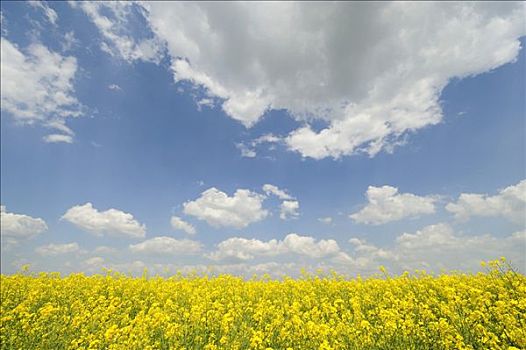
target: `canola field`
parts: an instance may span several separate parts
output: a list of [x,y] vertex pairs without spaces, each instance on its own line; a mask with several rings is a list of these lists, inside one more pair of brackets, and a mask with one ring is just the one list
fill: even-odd
[[22,273],[1,276],[1,349],[306,349],[526,349],[526,277],[506,267],[504,261],[492,261],[486,273],[430,275],[422,271],[399,276],[379,275],[374,277],[347,279],[335,274],[321,275],[304,275],[297,279],[286,278],[274,280],[267,277],[247,279],[224,275],[214,277],[177,275],[170,278],[152,277],[135,278],[114,272],[90,276],[76,273],[63,278],[57,273],[39,274]]

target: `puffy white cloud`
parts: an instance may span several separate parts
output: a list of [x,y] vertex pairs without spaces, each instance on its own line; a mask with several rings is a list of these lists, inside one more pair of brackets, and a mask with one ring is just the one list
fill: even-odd
[[355,221],[359,223],[379,225],[409,217],[413,217],[423,214],[430,214],[435,212],[435,207],[434,205],[435,199],[431,197],[423,197],[408,193],[399,193],[397,188],[390,186],[385,186],[379,187],[369,186],[366,193],[368,203],[364,208],[349,216]]
[[104,263],[105,259],[101,257],[97,256],[86,259],[84,262],[85,264],[91,267],[99,267]]
[[0,208],[0,229],[1,235],[10,237],[14,239],[21,238],[28,238],[44,232],[48,229],[46,222],[40,218],[35,218],[27,215],[21,214],[10,213],[6,211],[6,207],[2,205]]
[[320,258],[328,256],[332,256],[339,253],[340,249],[336,241],[331,239],[327,240],[317,240],[313,237],[307,236],[302,236],[294,233],[290,233],[282,240],[273,239],[265,242],[257,239],[249,239],[237,237],[233,237],[221,242],[217,246],[217,250],[207,255],[210,259],[217,260],[232,258],[243,260],[249,260],[259,256],[273,256],[285,254],[296,254],[314,258]]
[[297,201],[286,200],[281,203],[280,210],[280,217],[283,221],[284,220],[291,218],[295,218],[299,216],[298,209],[299,211],[299,202]]
[[456,202],[447,204],[445,209],[454,214],[457,219],[466,220],[473,216],[499,216],[508,219],[508,220],[526,225],[526,180],[523,180],[517,184],[506,188],[500,191],[497,195],[491,196],[484,194],[476,194],[462,193]]
[[[222,104],[222,108],[227,115],[249,127],[261,119],[267,110],[284,110],[305,124],[281,139],[292,150],[316,159],[366,153],[372,156],[382,150],[391,152],[394,147],[404,143],[407,134],[440,122],[443,116],[438,97],[450,79],[476,75],[514,61],[520,49],[520,37],[526,33],[523,18],[523,5],[519,2],[497,3],[416,3],[394,2],[367,3],[351,2],[321,3],[271,3],[155,2],[129,3],[107,2],[80,2],[71,5],[83,9],[104,37],[103,50],[129,61],[140,60],[159,62],[165,46],[169,53],[175,82],[186,81],[203,88],[205,94],[195,100]],[[156,37],[134,38],[131,28],[145,19]],[[327,126],[321,130],[313,130],[310,121],[314,119],[323,120]],[[246,146],[239,148],[244,156],[255,156],[255,151]]]
[[315,258],[320,258],[328,255],[332,255],[338,253],[340,249],[336,241],[331,239],[327,240],[322,240],[316,241],[315,237],[303,236],[293,233],[287,235],[283,241],[283,245],[287,248],[285,249],[289,251],[297,254],[304,255]]
[[69,142],[74,135],[73,131],[66,126],[66,118],[71,117],[77,117],[82,115],[82,107],[74,95],[74,88],[73,84],[77,66],[76,58],[70,56],[66,57],[52,51],[38,43],[33,44],[26,48],[23,52],[14,44],[2,37],[1,42],[1,110],[10,114],[17,123],[24,125],[38,124],[64,133],[64,135],[53,134],[43,138],[47,142]]
[[176,216],[172,216],[171,219],[171,225],[174,230],[181,230],[187,233],[188,234],[193,235],[196,233],[196,229],[189,223],[181,219],[180,217]]
[[269,184],[264,184],[262,188],[264,192],[268,195],[274,195],[278,197],[280,199],[286,200],[290,200],[295,199],[292,197],[284,190],[279,189],[277,186]]
[[[188,81],[205,89],[207,97],[218,97],[225,113],[249,127],[258,121],[268,109],[285,109],[295,118],[307,123],[283,139],[290,149],[311,158],[336,157],[364,152],[372,156],[383,149],[388,151],[405,140],[403,135],[440,122],[443,116],[438,98],[450,79],[480,74],[515,60],[520,49],[519,38],[526,33],[523,17],[524,7],[520,2],[496,3],[385,2],[373,3],[347,2],[323,3],[272,2],[268,3],[156,2],[144,4],[150,25],[159,38],[165,41],[172,60],[172,68],[175,81]],[[328,126],[319,131],[313,130],[308,122],[313,118],[325,120]]]
[[273,195],[283,200],[280,206],[280,218],[284,220],[297,217],[300,214],[298,213],[299,207],[299,202],[296,200],[284,190],[281,189],[274,185],[269,184],[265,184],[262,188],[264,192],[265,192],[267,196]]
[[256,239],[249,239],[238,237],[233,237],[221,242],[217,246],[217,250],[208,255],[211,259],[216,260],[227,258],[236,258],[242,260],[248,260],[252,259],[256,256],[275,255],[279,254],[279,250],[281,243],[274,239],[266,242]]
[[145,225],[141,224],[134,219],[133,215],[116,209],[109,209],[105,211],[99,211],[89,202],[83,205],[78,205],[68,209],[61,219],[68,221],[80,228],[90,233],[100,236],[106,233],[136,238],[140,238],[145,236],[146,229]]
[[[255,275],[260,276],[266,274],[277,278],[286,275],[291,276],[298,273],[301,268],[294,263],[289,263],[266,262],[262,263],[254,264],[247,263],[227,264],[206,266],[207,269],[202,272],[210,272],[218,274],[231,274],[240,276],[251,277]],[[185,270],[191,271],[194,266],[188,266]]]
[[163,55],[163,47],[157,38],[137,38],[137,31],[134,32],[131,27],[134,25],[134,20],[138,20],[137,13],[143,11],[142,7],[138,6],[132,2],[89,2],[68,2],[74,8],[80,8],[97,27],[103,39],[101,46],[102,50],[113,56],[121,58],[129,62],[140,60],[150,62],[159,63]]
[[160,236],[149,239],[137,244],[129,246],[130,250],[135,253],[160,254],[179,254],[190,255],[199,253],[201,250],[202,244],[196,241],[186,239],[180,240],[165,236]]
[[278,278],[284,275],[293,276],[298,274],[302,266],[299,266],[295,263],[288,263],[268,262],[253,264],[243,262],[230,264],[200,264],[186,265],[158,263],[151,263],[139,261],[134,262],[109,265],[113,270],[122,271],[127,271],[139,276],[144,273],[144,268],[147,268],[150,274],[166,276],[172,276],[177,273],[188,274],[205,274],[209,276],[216,276],[220,274],[232,274],[249,278],[255,275],[260,276],[264,274],[268,274],[274,277]]
[[392,252],[384,249],[379,248],[373,245],[367,243],[364,239],[352,238],[348,241],[354,246],[354,251],[360,254],[365,254],[369,256],[384,258],[389,258],[393,257]]
[[38,247],[35,250],[35,252],[42,256],[53,256],[71,253],[75,253],[80,251],[80,247],[79,247],[78,243],[74,242],[73,243],[59,244],[50,244]]
[[525,266],[526,232],[522,231],[514,233],[508,236],[501,237],[488,234],[478,235],[468,235],[457,232],[448,224],[443,223],[427,226],[413,233],[403,233],[396,238],[394,245],[381,248],[356,238],[352,238],[349,242],[354,246],[353,253],[354,260],[358,268],[368,271],[376,271],[379,265],[386,265],[398,273],[404,270],[429,269],[436,271],[443,269],[458,269],[475,271],[480,269],[480,261],[491,260],[504,256],[518,266]]
[[194,201],[189,201],[184,203],[184,213],[205,221],[213,227],[226,227],[243,228],[254,222],[260,221],[268,215],[268,211],[262,208],[262,203],[265,197],[263,195],[244,189],[238,189],[231,198],[225,193],[213,187],[202,193],[200,197]]
[[405,248],[414,249],[438,246],[454,246],[458,244],[458,239],[454,234],[452,227],[444,223],[439,223],[441,224],[430,225],[420,230],[413,234],[408,233],[404,233],[397,238],[397,242],[400,246]]

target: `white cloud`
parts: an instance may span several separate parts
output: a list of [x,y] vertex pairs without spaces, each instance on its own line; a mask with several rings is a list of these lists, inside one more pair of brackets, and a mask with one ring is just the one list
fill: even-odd
[[59,244],[50,244],[38,247],[35,250],[35,252],[42,256],[54,256],[59,255],[79,252],[80,250],[78,243],[74,242],[73,243]]
[[290,252],[315,258],[319,258],[335,254],[339,252],[339,247],[336,241],[331,239],[327,240],[322,240],[316,241],[315,237],[303,236],[296,234],[292,233],[287,235],[283,241],[283,244]]
[[243,260],[250,260],[260,256],[273,256],[287,254],[296,254],[314,258],[320,258],[328,256],[333,256],[339,253],[340,249],[336,241],[331,239],[327,240],[317,240],[313,237],[307,236],[302,236],[294,233],[290,233],[282,240],[273,239],[267,242],[256,239],[249,239],[237,237],[233,237],[221,242],[217,246],[217,250],[207,255],[210,259],[217,260],[232,258]]
[[115,84],[110,84],[109,86],[108,84],[108,89],[116,91],[122,91],[122,89],[119,85]]
[[289,263],[267,262],[255,264],[244,263],[222,264],[205,264],[182,265],[176,264],[150,263],[139,261],[134,261],[130,263],[113,264],[109,266],[114,270],[130,272],[134,275],[139,276],[143,273],[146,267],[151,274],[166,276],[172,276],[177,273],[188,274],[205,274],[209,276],[216,276],[220,274],[228,274],[248,277],[249,278],[255,275],[261,276],[264,274],[268,274],[274,277],[278,278],[284,275],[293,276],[298,274],[302,266],[299,266],[295,263]]
[[281,189],[274,185],[269,184],[265,184],[262,188],[264,192],[265,192],[267,196],[273,195],[283,200],[280,206],[280,218],[284,220],[291,218],[296,218],[299,214],[298,212],[299,208],[299,202],[296,200],[284,190]]
[[101,257],[97,256],[86,259],[84,262],[86,262],[84,263],[91,267],[99,267],[104,263],[105,259]]
[[43,141],[47,143],[72,143],[73,141],[73,137],[69,135],[59,134],[51,134],[43,137]]
[[[520,38],[525,32],[522,3],[412,3],[396,2],[374,3],[254,3],[234,2],[226,4],[199,2],[144,2],[139,4],[111,2],[80,2],[71,5],[82,9],[99,29],[104,39],[101,49],[131,62],[138,59],[159,63],[165,45],[171,57],[171,65],[175,82],[186,81],[204,88],[204,94],[195,100],[213,104],[216,99],[226,114],[248,127],[259,121],[267,110],[285,110],[304,125],[281,138],[291,150],[311,158],[338,157],[364,152],[372,156],[383,150],[390,152],[397,146],[405,143],[407,134],[440,122],[443,116],[438,97],[451,79],[477,75],[515,60],[520,49]],[[131,28],[142,20],[146,20],[155,34],[154,38],[133,38]],[[310,126],[312,118],[326,122],[326,127],[317,131]],[[248,145],[239,149],[247,156],[253,156],[255,152]]]
[[[281,138],[272,134],[265,134],[257,138],[246,143],[239,143],[235,145],[241,152],[241,157],[248,157],[252,158],[257,156],[256,148],[261,144],[267,143],[274,144],[281,142]],[[276,146],[272,145],[268,148],[273,150]]]
[[187,239],[179,240],[170,237],[160,236],[149,239],[137,244],[129,246],[130,250],[135,253],[160,254],[177,254],[190,255],[200,253],[202,245],[199,242]]
[[7,26],[7,22],[5,17],[4,16],[2,11],[0,9],[0,31],[2,36],[7,35],[8,33]]
[[290,200],[295,199],[292,197],[284,190],[279,189],[277,186],[269,184],[265,184],[262,188],[264,192],[268,195],[274,195],[278,197],[280,199],[286,200]]
[[78,46],[79,42],[75,37],[74,31],[69,31],[64,34],[64,37],[61,43],[62,49],[64,51],[68,51],[72,49],[77,46]]
[[238,189],[231,198],[225,193],[213,187],[202,193],[200,197],[194,201],[189,201],[183,204],[185,214],[197,217],[198,219],[206,221],[210,225],[214,227],[226,227],[243,228],[254,222],[260,221],[268,215],[268,211],[262,208],[262,203],[265,196],[245,189]]
[[49,21],[51,23],[56,26],[56,20],[58,19],[58,15],[57,14],[53,9],[48,6],[47,2],[41,1],[35,1],[31,0],[27,2],[33,7],[38,8],[42,10]]
[[137,12],[141,12],[142,8],[131,2],[89,2],[68,2],[72,7],[82,9],[87,16],[95,25],[103,38],[101,45],[102,50],[115,57],[119,57],[129,62],[139,60],[157,63],[161,60],[163,53],[162,44],[155,38],[137,38],[137,33],[131,29],[137,19]]
[[237,143],[236,146],[236,148],[240,150],[241,154],[242,157],[249,158],[253,158],[257,155],[255,150],[250,148],[246,145],[242,143]]
[[108,266],[111,270],[116,271],[118,271],[122,273],[129,273],[140,276],[140,275],[144,273],[145,268],[147,268],[147,266],[143,261],[139,260],[135,260],[131,262],[120,263],[116,264],[111,264]]
[[10,114],[16,122],[22,125],[39,124],[43,126],[63,132],[65,135],[52,134],[43,139],[47,142],[55,142],[60,139],[63,143],[72,139],[74,132],[65,125],[67,118],[80,116],[82,107],[74,95],[74,88],[73,84],[77,66],[76,58],[70,56],[66,57],[51,51],[39,43],[32,44],[23,52],[14,44],[2,37],[1,42],[1,110]]
[[332,217],[321,217],[323,218],[318,218],[318,221],[323,223],[326,224],[332,224],[333,220]]
[[497,195],[491,196],[484,194],[476,194],[462,193],[456,202],[447,204],[445,209],[454,214],[457,219],[466,220],[473,216],[499,216],[514,222],[526,225],[526,180],[523,180],[517,184],[506,188],[500,191]]
[[413,234],[408,233],[404,233],[397,238],[397,243],[402,247],[412,249],[416,249],[437,246],[455,246],[460,242],[457,242],[457,237],[455,237],[452,227],[444,223],[439,223],[441,224],[430,225],[420,230]]
[[21,214],[10,213],[6,211],[6,207],[2,205],[0,208],[0,227],[1,235],[10,237],[15,239],[20,238],[28,238],[40,234],[48,229],[46,222],[40,218],[35,218],[27,215]]
[[114,248],[106,246],[99,246],[95,248],[93,252],[97,254],[111,254],[116,252],[118,251]]
[[299,211],[299,201],[294,201],[286,200],[281,203],[280,210],[280,217],[283,221],[284,220],[291,218],[295,218],[299,216],[298,209]]
[[357,238],[352,238],[348,241],[354,246],[354,251],[360,254],[364,254],[368,256],[384,258],[389,258],[394,257],[392,253],[388,251],[367,243],[365,240],[361,240]]
[[427,226],[413,233],[403,233],[396,238],[394,246],[380,248],[357,238],[353,238],[349,241],[354,247],[353,256],[358,268],[368,271],[376,271],[379,265],[386,265],[397,274],[404,270],[429,269],[436,271],[441,269],[452,270],[476,271],[480,269],[480,262],[495,259],[504,256],[517,266],[525,266],[524,253],[526,249],[526,232],[522,231],[514,233],[508,236],[498,237],[487,234],[479,235],[467,235],[457,232],[449,225],[444,223]]
[[[306,121],[305,125],[290,133],[284,140],[290,149],[311,158],[337,157],[364,152],[372,156],[382,150],[392,151],[392,147],[404,142],[404,135],[440,122],[443,114],[438,100],[442,90],[451,78],[477,75],[515,60],[520,49],[519,38],[526,33],[524,22],[524,6],[521,2],[499,3],[382,2],[378,3],[343,2],[329,3],[306,3],[282,2],[258,3],[233,2],[226,4],[199,2],[144,3],[150,25],[160,39],[165,41],[172,60],[172,68],[175,81],[188,81],[205,89],[205,98],[217,97],[223,100],[222,109],[231,117],[249,127],[258,121],[268,109],[284,109],[297,120]],[[313,130],[308,122],[314,118],[324,120],[328,125],[320,131]]]
[[172,216],[171,219],[171,225],[174,230],[181,230],[187,233],[188,234],[193,235],[196,233],[196,229],[189,223],[176,216]]
[[145,236],[146,229],[145,225],[141,224],[134,219],[133,215],[116,209],[109,209],[105,211],[99,211],[89,202],[83,205],[78,205],[68,209],[61,219],[68,221],[80,228],[95,235],[100,236],[106,233],[136,238],[140,238]]
[[399,193],[397,188],[390,186],[385,186],[379,187],[369,186],[366,193],[368,203],[364,208],[349,216],[355,221],[359,223],[379,225],[409,217],[413,217],[424,214],[430,214],[435,212],[435,207],[434,205],[435,199],[431,197],[423,197],[408,193]]
[[242,260],[248,260],[252,259],[256,256],[275,255],[279,254],[278,248],[280,247],[280,243],[274,239],[266,242],[256,239],[249,239],[237,237],[233,237],[221,242],[217,246],[217,250],[208,255],[212,260],[219,260],[227,258],[236,258]]

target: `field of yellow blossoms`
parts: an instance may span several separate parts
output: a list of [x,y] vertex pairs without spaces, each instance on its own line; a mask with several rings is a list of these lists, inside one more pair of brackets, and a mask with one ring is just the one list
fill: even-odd
[[503,261],[492,261],[486,273],[472,275],[464,274],[432,275],[420,272],[393,277],[386,273],[369,278],[346,279],[335,274],[321,275],[304,274],[301,278],[273,280],[267,277],[247,279],[224,275],[214,277],[177,275],[170,278],[152,277],[135,278],[109,271],[104,275],[87,276],[76,273],[63,278],[58,274],[32,274],[28,272],[1,276],[1,349],[301,349],[526,349],[526,277],[508,268]]

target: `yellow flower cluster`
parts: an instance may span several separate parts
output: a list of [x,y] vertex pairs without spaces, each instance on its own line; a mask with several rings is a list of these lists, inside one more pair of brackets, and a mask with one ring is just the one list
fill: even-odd
[[505,267],[503,261],[493,261],[487,272],[474,275],[457,273],[434,276],[421,271],[394,277],[386,274],[365,279],[359,278],[349,280],[335,274],[323,275],[303,274],[302,278],[274,280],[267,277],[247,280],[227,275],[214,277],[177,275],[169,278],[153,277],[134,278],[110,271],[105,275],[88,276],[77,274],[62,277],[56,273],[35,275],[27,272],[1,277],[1,321],[0,344],[2,349],[282,349],[526,349],[526,277]]

